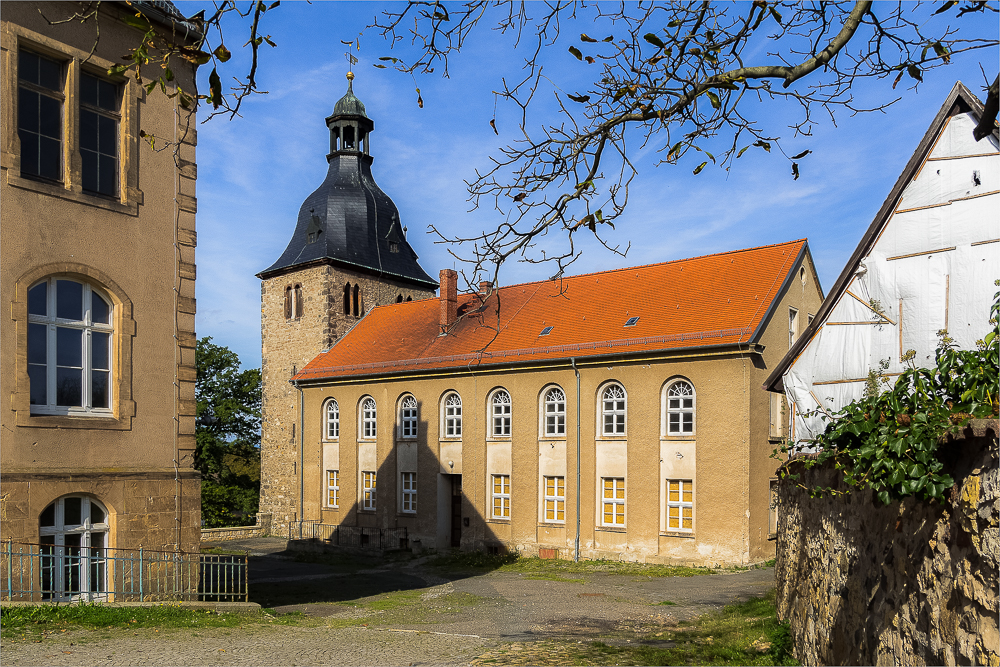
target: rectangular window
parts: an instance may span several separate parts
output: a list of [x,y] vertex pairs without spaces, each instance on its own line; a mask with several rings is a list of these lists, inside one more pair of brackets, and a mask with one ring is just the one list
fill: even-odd
[[339,507],[339,471],[335,470],[327,470],[327,506],[332,507]]
[[692,480],[666,480],[667,492],[667,529],[671,531],[693,531],[693,491]]
[[417,403],[414,397],[408,396],[403,400],[401,408],[401,436],[404,438],[413,438],[417,437]]
[[446,400],[445,409],[445,431],[446,437],[453,438],[461,437],[462,433],[462,406],[460,397],[456,394],[450,394]]
[[416,473],[410,472],[401,473],[402,489],[402,511],[405,513],[416,513],[416,508],[417,489],[416,484]]
[[120,102],[118,85],[85,73],[80,74],[80,147],[82,162],[82,186],[84,191],[112,197],[118,196]]
[[778,480],[772,479],[769,484],[769,535],[774,537],[777,533],[778,516],[777,512],[778,504],[778,497],[777,490]]
[[602,478],[603,490],[603,525],[610,526],[625,526],[625,482],[624,478]]
[[793,308],[789,308],[789,347],[791,347],[797,338],[798,330],[798,311]]
[[21,146],[21,176],[57,181],[63,180],[62,156],[63,96],[63,64],[27,51],[19,51],[18,56],[18,132]]
[[544,500],[544,513],[545,521],[550,522],[565,522],[565,478],[561,476],[546,476],[544,479],[545,493]]
[[376,472],[366,471],[362,473],[363,481],[363,499],[362,506],[364,510],[376,510]]
[[493,518],[510,519],[510,475],[492,475],[493,486],[493,490],[492,494],[493,504],[492,514]]
[[784,397],[780,394],[770,392],[770,437],[775,438],[779,438],[783,435],[784,429]]

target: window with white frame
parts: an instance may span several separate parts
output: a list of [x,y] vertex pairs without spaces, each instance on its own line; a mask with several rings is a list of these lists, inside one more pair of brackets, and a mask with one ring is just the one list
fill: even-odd
[[690,435],[694,433],[695,407],[695,394],[692,386],[689,382],[681,380],[673,383],[668,387],[666,399],[667,425],[667,435],[672,436]]
[[626,431],[626,395],[623,387],[617,384],[609,384],[602,393],[603,435],[624,435]]
[[361,418],[362,424],[362,438],[368,439],[372,439],[376,438],[377,432],[377,413],[375,400],[371,397],[366,397],[362,402]]
[[365,510],[370,510],[374,511],[376,508],[376,472],[372,471],[362,471],[362,488],[363,492],[362,501],[362,508]]
[[495,437],[507,437],[511,435],[511,398],[508,392],[504,390],[498,390],[493,394],[491,402],[492,422],[492,435]]
[[559,387],[553,387],[547,391],[544,397],[544,434],[548,437],[561,436],[565,435],[566,401],[564,392]]
[[327,470],[327,493],[326,502],[327,506],[335,508],[339,507],[339,470]]
[[602,481],[603,490],[602,495],[602,512],[603,526],[625,526],[625,478],[605,477]]
[[417,433],[418,409],[416,398],[411,395],[404,397],[400,405],[400,434],[402,438],[417,438]]
[[460,396],[453,392],[448,394],[445,400],[444,411],[445,424],[444,433],[446,438],[458,438],[462,436],[462,402]]
[[330,440],[339,439],[339,406],[337,401],[331,398],[327,401],[325,412],[325,420],[324,437]]
[[492,475],[492,518],[510,519],[510,475]]
[[546,476],[543,478],[544,490],[544,520],[547,522],[557,522],[561,523],[565,521],[565,478],[562,476]]
[[117,198],[119,194],[118,174],[119,168],[119,129],[121,118],[120,85],[87,73],[80,73],[80,94],[79,139],[80,143],[82,186],[84,191]]
[[106,549],[108,545],[108,512],[100,503],[86,496],[67,496],[57,500],[44,509],[39,518],[40,568],[41,599],[63,601],[104,599],[109,589],[106,576]]
[[770,407],[770,425],[769,436],[772,438],[779,438],[783,435],[784,419],[784,406],[783,395],[771,392],[769,393]]
[[693,531],[693,489],[692,480],[677,480],[667,479],[666,483],[667,499],[667,531]]
[[789,347],[793,346],[798,334],[798,311],[793,308],[789,308]]
[[416,472],[402,472],[401,477],[402,501],[402,512],[407,513],[415,513],[417,510],[417,497]]
[[112,417],[112,393],[113,307],[111,301],[88,283],[66,278],[49,277],[31,287],[28,292],[28,339],[27,360],[30,389],[31,412],[39,414],[87,414]]

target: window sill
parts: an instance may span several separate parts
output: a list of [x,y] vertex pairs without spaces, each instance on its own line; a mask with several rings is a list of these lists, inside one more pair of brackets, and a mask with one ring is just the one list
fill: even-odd
[[25,178],[13,173],[13,169],[7,169],[7,182],[10,186],[103,209],[132,216],[138,216],[138,206],[142,201],[141,191],[138,196],[130,197],[124,204],[119,200],[100,195],[74,191],[61,184]]
[[339,444],[339,438],[335,438],[331,439],[324,438],[320,441],[325,444]]
[[510,519],[498,518],[491,517],[486,519],[486,523],[504,524],[508,525],[512,524]]
[[110,430],[131,430],[131,416],[127,416],[120,419],[116,418],[112,415],[103,416],[95,415],[62,415],[40,414],[36,413],[28,415],[27,419],[21,420],[21,411],[18,411],[18,426],[49,428],[75,429]]
[[624,435],[599,435],[594,439],[598,442],[627,442],[628,438],[628,434]]
[[439,442],[446,443],[462,443],[462,436],[457,437],[439,437]]
[[668,441],[695,441],[695,434],[690,434],[668,435],[661,435],[661,440]]
[[487,443],[494,442],[512,442],[512,436],[491,436],[486,439]]
[[538,523],[538,527],[543,528],[565,528],[566,524],[566,521],[559,522],[555,521],[547,522],[543,521]]
[[626,533],[627,531],[626,527],[622,526],[596,526],[594,530],[598,532],[621,533]]
[[786,439],[782,436],[768,436],[768,443],[778,444],[783,443]]
[[768,541],[776,541],[777,539],[777,533],[770,533],[767,538]]
[[566,442],[567,438],[565,434],[560,435],[540,435],[538,438],[539,441],[550,442],[555,443]]
[[687,539],[694,539],[695,537],[694,531],[686,532],[688,531],[666,531],[658,533],[661,537],[669,537]]

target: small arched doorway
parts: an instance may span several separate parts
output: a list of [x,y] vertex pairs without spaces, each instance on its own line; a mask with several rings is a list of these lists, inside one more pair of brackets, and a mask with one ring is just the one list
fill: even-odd
[[92,600],[105,598],[108,592],[107,577],[108,511],[98,500],[82,495],[69,495],[58,499],[49,505],[39,516],[40,578],[43,600]]

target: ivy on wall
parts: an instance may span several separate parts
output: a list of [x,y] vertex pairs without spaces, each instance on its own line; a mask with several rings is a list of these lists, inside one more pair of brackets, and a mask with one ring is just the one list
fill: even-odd
[[[925,500],[939,499],[955,483],[945,468],[939,449],[946,434],[960,432],[970,419],[996,417],[998,413],[998,388],[1000,296],[998,291],[991,308],[990,331],[973,350],[957,350],[945,331],[939,332],[941,341],[936,351],[934,368],[910,368],[901,374],[890,389],[880,391],[889,382],[881,374],[888,364],[871,373],[865,395],[830,417],[825,432],[809,444],[819,450],[818,456],[798,459],[807,469],[832,462],[850,488],[872,489],[883,505],[912,495]],[[799,476],[784,466],[779,473],[780,477],[793,482],[817,495],[846,493],[827,487],[808,488],[798,482]],[[789,442],[774,451],[773,456],[782,458],[797,451],[802,444]]]

